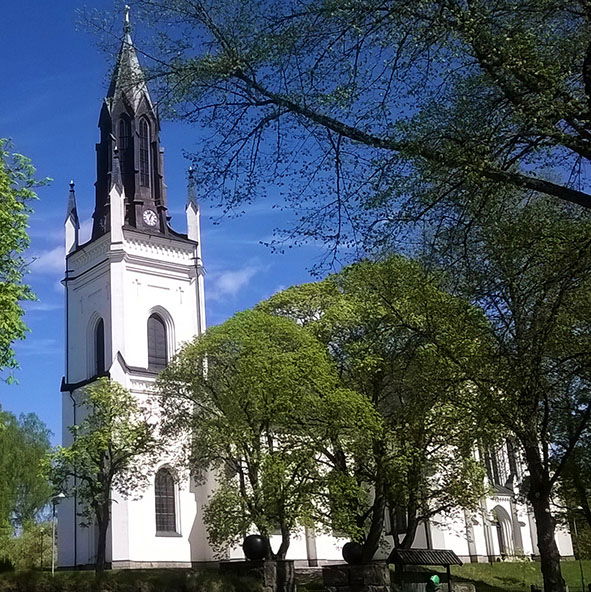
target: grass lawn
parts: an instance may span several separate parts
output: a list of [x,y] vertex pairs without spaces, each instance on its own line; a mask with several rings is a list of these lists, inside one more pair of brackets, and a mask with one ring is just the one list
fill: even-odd
[[[452,579],[472,581],[475,585],[478,592],[525,591],[529,592],[531,584],[542,587],[542,579],[539,562],[525,561],[523,562],[501,562],[489,564],[477,564],[473,563],[452,567]],[[562,561],[561,565],[562,573],[571,592],[582,592],[580,568],[578,561]],[[591,582],[591,560],[582,561],[585,584],[587,587]]]
[[[542,588],[542,579],[539,562],[525,561],[523,562],[502,562],[490,564],[486,563],[471,563],[452,568],[452,580],[473,582],[477,592],[530,592],[531,583]],[[563,575],[571,592],[582,592],[580,570],[578,561],[562,561],[561,566]],[[298,586],[298,590],[302,592],[318,592],[323,590],[320,571],[312,581],[308,580],[303,587]],[[591,560],[584,560],[583,565],[583,572],[586,586],[591,583]],[[444,568],[425,568],[425,582],[428,577],[427,571],[445,572]],[[447,587],[443,584],[441,592],[447,592]]]

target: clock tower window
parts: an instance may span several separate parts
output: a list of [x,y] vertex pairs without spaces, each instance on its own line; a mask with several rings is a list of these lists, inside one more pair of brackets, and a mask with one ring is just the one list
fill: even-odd
[[141,118],[139,126],[139,138],[140,142],[139,151],[139,162],[140,182],[141,186],[150,187],[150,128],[146,118]]
[[130,146],[130,138],[131,134],[130,127],[130,122],[127,117],[123,116],[119,121],[119,132],[118,137],[119,144],[118,146],[119,150],[127,150]]

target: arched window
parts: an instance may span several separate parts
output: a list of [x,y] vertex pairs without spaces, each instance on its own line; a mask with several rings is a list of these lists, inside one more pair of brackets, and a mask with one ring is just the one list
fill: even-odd
[[500,556],[513,555],[515,546],[514,543],[512,521],[507,511],[502,506],[498,505],[492,511],[493,518],[496,524],[497,536],[499,547]]
[[119,121],[118,138],[118,147],[120,151],[128,149],[130,145],[131,129],[130,122],[127,117],[123,116]]
[[158,314],[153,314],[149,317],[147,326],[148,334],[148,368],[155,370],[160,370],[166,367],[168,362],[167,349],[167,340],[166,327],[164,322]]
[[95,374],[97,375],[105,372],[105,356],[104,333],[104,323],[102,317],[96,325],[94,338],[95,352]]
[[170,470],[163,468],[156,473],[155,482],[155,507],[156,529],[156,533],[172,533],[176,532],[175,488],[174,480]]
[[150,160],[149,156],[150,146],[150,128],[146,119],[141,119],[139,126],[139,162],[140,184],[145,187],[150,187]]

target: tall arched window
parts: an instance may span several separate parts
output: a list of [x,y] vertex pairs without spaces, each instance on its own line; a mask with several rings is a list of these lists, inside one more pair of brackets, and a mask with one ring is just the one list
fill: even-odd
[[128,149],[130,145],[131,129],[130,122],[127,117],[123,116],[119,121],[118,138],[118,147],[120,151]]
[[150,160],[149,156],[150,144],[150,128],[147,120],[144,118],[140,120],[139,129],[139,162],[140,184],[145,187],[150,187]]
[[148,368],[155,370],[160,370],[166,367],[168,362],[167,349],[167,340],[166,327],[164,322],[158,314],[153,314],[149,317],[147,326],[148,336]]
[[155,507],[156,533],[172,533],[176,532],[175,488],[174,480],[170,470],[163,468],[157,472],[155,479]]
[[95,350],[95,374],[97,375],[105,372],[105,356],[104,333],[104,323],[102,317],[96,325],[95,330],[94,340]]

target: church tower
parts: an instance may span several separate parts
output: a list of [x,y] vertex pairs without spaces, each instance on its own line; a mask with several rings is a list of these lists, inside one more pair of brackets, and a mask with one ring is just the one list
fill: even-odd
[[[201,258],[199,208],[195,194],[195,181],[190,170],[186,210],[186,235],[171,229],[164,178],[163,153],[159,138],[160,123],[130,35],[129,17],[126,13],[123,39],[106,98],[100,111],[95,202],[91,239],[80,245],[75,186],[71,182],[65,226],[66,268],[64,281],[66,305],[66,351],[65,374],[62,384],[63,445],[72,442],[68,427],[80,421],[80,400],[83,388],[101,376],[110,376],[140,399],[148,397],[156,377],[182,343],[205,331],[203,268]],[[115,567],[168,566],[190,566],[195,559],[211,559],[199,510],[207,495],[204,486],[193,486],[187,476],[178,475],[166,458],[154,460],[153,480],[140,499],[122,499],[114,492],[106,559]],[[69,497],[59,504],[59,566],[66,567],[94,564],[96,549],[96,529],[80,525],[78,500]]]

